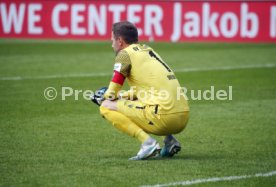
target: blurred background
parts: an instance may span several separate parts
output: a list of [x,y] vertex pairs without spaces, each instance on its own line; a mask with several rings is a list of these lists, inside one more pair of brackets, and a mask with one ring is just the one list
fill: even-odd
[[44,39],[64,39],[97,40],[109,40],[112,23],[122,20],[127,20],[133,23],[138,27],[141,40],[150,41],[165,41],[169,42],[188,41],[192,41],[260,42],[276,42],[276,4],[272,1],[165,1],[127,1],[123,2],[110,0],[108,1],[46,1],[34,1],[30,0],[26,1],[7,1],[3,0],[0,5],[0,17],[1,15],[0,34],[0,38],[21,38]]

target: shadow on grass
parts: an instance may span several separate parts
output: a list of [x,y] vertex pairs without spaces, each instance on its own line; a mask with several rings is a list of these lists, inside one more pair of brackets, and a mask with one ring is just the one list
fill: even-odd
[[[208,161],[212,160],[214,161],[216,160],[227,159],[226,157],[220,154],[216,154],[200,152],[196,152],[198,153],[183,153],[177,154],[172,157],[164,157],[156,156],[158,157],[153,157],[143,160],[136,160],[139,161],[171,161],[175,160],[175,161],[179,160],[188,161]],[[104,160],[108,161],[109,160],[128,161],[128,159],[136,155],[134,154],[136,153],[132,154],[127,150],[124,151],[118,152],[106,152],[102,154],[97,156],[98,160]]]
[[173,157],[153,157],[143,160],[136,160],[139,161],[175,161],[173,160],[177,161],[181,160],[185,161],[203,161],[207,160],[208,161],[213,160],[217,160],[221,159],[221,157],[214,155],[203,154],[197,155],[188,154],[184,155],[176,155]]

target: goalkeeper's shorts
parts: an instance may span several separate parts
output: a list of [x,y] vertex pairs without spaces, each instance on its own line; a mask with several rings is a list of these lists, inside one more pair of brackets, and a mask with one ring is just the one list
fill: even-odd
[[117,111],[128,117],[130,119],[137,125],[146,132],[152,134],[159,135],[163,135],[176,134],[180,132],[185,128],[189,118],[189,111],[167,114],[158,114],[158,105],[145,105],[140,102],[137,100],[133,101],[129,100],[118,100],[117,105]]

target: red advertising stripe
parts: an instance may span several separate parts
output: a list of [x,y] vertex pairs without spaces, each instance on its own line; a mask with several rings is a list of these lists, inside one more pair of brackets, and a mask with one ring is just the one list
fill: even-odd
[[110,36],[112,23],[122,20],[128,20],[134,23],[138,27],[141,40],[152,41],[164,41],[183,42],[187,41],[191,42],[196,41],[253,42],[276,42],[276,2],[208,2],[162,1],[158,2],[152,1],[78,1],[45,1],[34,0],[18,1],[4,0],[0,2],[0,38],[17,38],[72,39],[95,40],[110,40]]

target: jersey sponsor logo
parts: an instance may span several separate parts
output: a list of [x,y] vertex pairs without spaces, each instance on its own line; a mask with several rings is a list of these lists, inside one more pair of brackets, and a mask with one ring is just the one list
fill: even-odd
[[167,77],[169,80],[173,80],[176,79],[175,75],[167,75]]
[[120,72],[122,67],[122,64],[120,63],[115,63],[114,66],[114,70]]
[[137,47],[133,47],[134,52],[135,51],[139,51],[139,48]]

